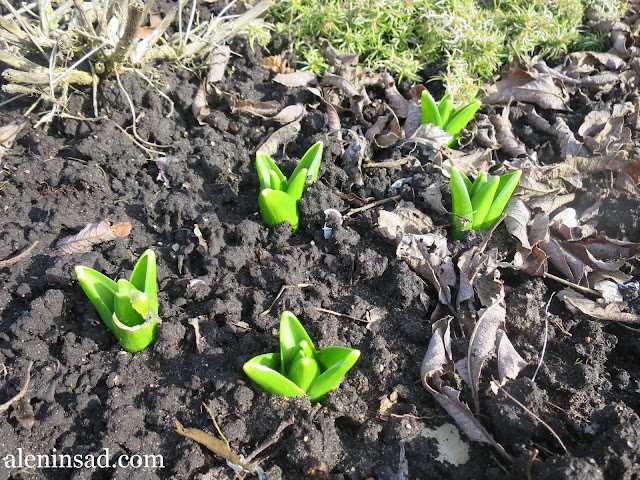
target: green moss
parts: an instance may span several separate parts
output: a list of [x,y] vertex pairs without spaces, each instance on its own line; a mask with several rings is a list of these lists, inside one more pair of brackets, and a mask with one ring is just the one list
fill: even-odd
[[457,99],[473,98],[480,83],[489,79],[505,62],[539,53],[547,57],[557,57],[579,42],[583,19],[587,10],[599,13],[600,17],[617,18],[624,10],[624,0],[387,0],[383,2],[368,0],[283,0],[272,9],[270,21],[274,23],[276,31],[289,35],[303,65],[319,74],[328,67],[320,51],[320,38],[326,38],[336,49],[358,53],[362,64],[375,70],[390,70],[397,78],[418,81],[421,69],[427,65],[444,66],[444,80]]

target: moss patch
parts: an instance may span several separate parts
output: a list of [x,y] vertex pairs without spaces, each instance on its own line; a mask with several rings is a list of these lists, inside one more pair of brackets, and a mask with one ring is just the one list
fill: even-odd
[[624,0],[332,0],[286,0],[279,3],[270,14],[276,30],[289,34],[303,66],[320,74],[327,66],[321,51],[319,37],[327,39],[333,46],[341,50],[357,52],[363,64],[375,70],[389,70],[400,79],[420,80],[419,72],[426,65],[442,66],[446,83],[458,98],[474,96],[481,81],[489,79],[501,65],[514,59],[539,53],[551,59],[560,55],[581,38],[581,26],[587,10],[593,10],[601,17],[618,18],[625,7]]

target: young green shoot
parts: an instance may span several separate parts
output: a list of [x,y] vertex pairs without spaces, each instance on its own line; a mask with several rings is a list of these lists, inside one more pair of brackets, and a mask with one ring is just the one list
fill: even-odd
[[104,324],[110,329],[124,349],[130,352],[135,352],[143,350],[155,340],[157,328],[159,322],[156,267],[156,256],[152,250],[148,249],[141,256],[136,263],[129,279],[120,279],[116,282],[94,269],[84,266],[75,266],[75,271],[79,284],[97,311]]
[[450,134],[453,138],[449,143],[450,147],[455,145],[458,137],[461,132],[471,120],[481,105],[480,101],[476,99],[467,104],[457,108],[454,106],[452,93],[448,92],[437,103],[426,88],[421,95],[421,124],[433,124]]
[[501,216],[509,200],[517,187],[522,172],[517,170],[501,176],[495,176],[489,175],[485,172],[481,172],[473,182],[459,169],[452,167],[450,174],[450,183],[453,219],[453,233],[456,240],[464,237],[464,231],[473,230],[488,230],[492,228]]
[[309,396],[311,401],[317,401],[339,386],[346,374],[358,360],[361,351],[352,348],[335,346],[317,350],[308,334],[296,316],[287,310],[281,314],[279,336],[280,352],[262,354],[252,358],[244,364],[243,369],[247,376],[265,391],[277,395],[288,397]]
[[299,221],[298,202],[303,194],[305,187],[317,181],[323,152],[323,142],[317,142],[308,149],[289,178],[284,175],[268,153],[260,151],[256,152],[256,169],[260,185],[260,190],[258,201],[260,212],[263,219],[268,225],[277,225],[285,222],[290,224],[293,230],[297,230]]

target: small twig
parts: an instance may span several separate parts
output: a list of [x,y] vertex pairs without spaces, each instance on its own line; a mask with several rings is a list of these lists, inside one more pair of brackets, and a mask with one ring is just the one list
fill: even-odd
[[269,314],[271,310],[275,305],[287,289],[292,288],[301,288],[299,289],[306,288],[314,286],[309,283],[301,283],[299,284],[283,285],[280,289],[278,293],[268,309],[260,313],[259,316],[263,316]]
[[6,402],[0,405],[0,412],[6,411],[12,404],[18,401],[23,398],[26,394],[28,390],[29,385],[31,378],[31,369],[33,365],[33,361],[30,361],[27,368],[24,384],[17,394],[15,395]]
[[246,457],[245,462],[247,464],[252,464],[254,459],[261,453],[268,448],[277,442],[280,438],[283,432],[290,426],[294,423],[294,417],[290,417],[287,419],[282,421],[282,422],[277,429],[268,440],[266,440],[262,443],[252,452]]
[[533,419],[539,422],[548,430],[557,441],[566,454],[570,455],[570,453],[561,439],[555,431],[543,420],[539,416],[534,413],[523,404],[514,397],[494,380],[491,381],[491,382],[494,389],[501,392],[510,400],[518,406]]
[[323,313],[331,315],[342,318],[345,318],[359,322],[361,322],[367,324],[371,323],[371,322],[364,319],[359,318],[331,310],[318,307],[314,307],[314,310],[320,313]]
[[343,218],[349,217],[354,215],[357,213],[371,209],[381,205],[400,200],[402,196],[398,194],[391,197],[375,201],[371,203],[364,205],[364,206],[351,209],[343,215]]
[[169,96],[162,92],[160,88],[145,75],[141,70],[137,69],[133,69],[133,71],[149,84],[153,88],[157,91],[159,95],[163,97],[170,105],[170,110],[166,117],[168,118],[172,116],[174,112],[175,108],[174,103]]
[[221,439],[224,441],[228,449],[231,450],[230,444],[228,440],[222,431],[215,417],[215,415],[211,408],[205,403],[201,404],[205,409],[209,415],[216,430]]
[[557,292],[553,292],[548,301],[545,308],[545,318],[544,316],[545,324],[544,337],[543,344],[540,355],[540,359],[536,369],[531,379],[534,384],[537,375],[543,363],[544,357],[546,350],[548,339],[548,324],[549,310],[550,304],[556,293]]
[[39,243],[39,241],[35,241],[28,247],[20,253],[8,258],[4,260],[0,260],[0,268],[11,266],[29,257],[33,251]]
[[556,276],[547,272],[543,274],[543,278],[548,278],[562,284],[570,287],[581,292],[596,296],[601,299],[602,295],[599,291],[582,286]]
[[196,350],[200,353],[202,353],[203,349],[201,341],[202,341],[202,339],[199,327],[199,319],[197,316],[196,318],[192,318],[188,320],[188,323],[192,326],[194,330],[195,340],[195,344]]
[[392,160],[380,162],[373,162],[365,163],[361,166],[364,168],[396,168],[401,166],[409,162],[410,157],[404,157],[397,160]]
[[3,5],[13,14],[16,20],[22,29],[28,37],[32,43],[40,52],[45,58],[48,58],[44,50],[36,40],[30,27],[24,20],[20,14],[11,4],[8,0],[1,0]]
[[196,8],[197,3],[196,0],[193,0],[190,15],[188,22],[183,45],[187,43],[190,35],[194,19],[195,18]]

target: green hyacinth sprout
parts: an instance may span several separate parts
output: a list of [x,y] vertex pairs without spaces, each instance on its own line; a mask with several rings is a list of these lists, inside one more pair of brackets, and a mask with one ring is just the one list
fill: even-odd
[[316,182],[318,178],[323,151],[323,142],[317,142],[308,149],[289,178],[285,177],[271,157],[266,153],[259,150],[256,154],[256,169],[260,184],[260,191],[258,199],[259,207],[262,218],[269,225],[275,225],[283,223],[289,223],[294,231],[298,228],[299,218],[297,205],[303,193],[306,186]]
[[280,328],[279,335],[280,349],[279,353],[269,353],[256,356],[245,363],[243,369],[247,376],[265,391],[285,397],[295,397],[308,395],[311,401],[317,401],[340,385],[344,377],[357,361],[361,352],[355,349],[335,346],[317,350],[308,334],[296,316],[292,312],[284,311],[280,317]]
[[421,95],[421,124],[432,124],[437,126],[452,136],[449,146],[455,145],[458,137],[461,132],[471,120],[480,107],[482,103],[477,99],[463,106],[457,108],[454,106],[452,94],[448,92],[441,98],[440,102],[436,102],[428,90],[424,89]]
[[453,167],[450,173],[450,184],[452,205],[454,238],[461,239],[464,231],[473,230],[487,230],[493,227],[500,217],[519,182],[522,172],[517,170],[501,176],[492,176],[482,171],[472,183],[467,176],[457,168]]
[[136,263],[129,280],[120,279],[116,282],[94,269],[84,266],[76,266],[75,271],[79,283],[85,293],[96,309],[103,322],[113,333],[123,348],[131,353],[143,350],[155,340],[159,320],[155,253],[149,249],[144,252]]

